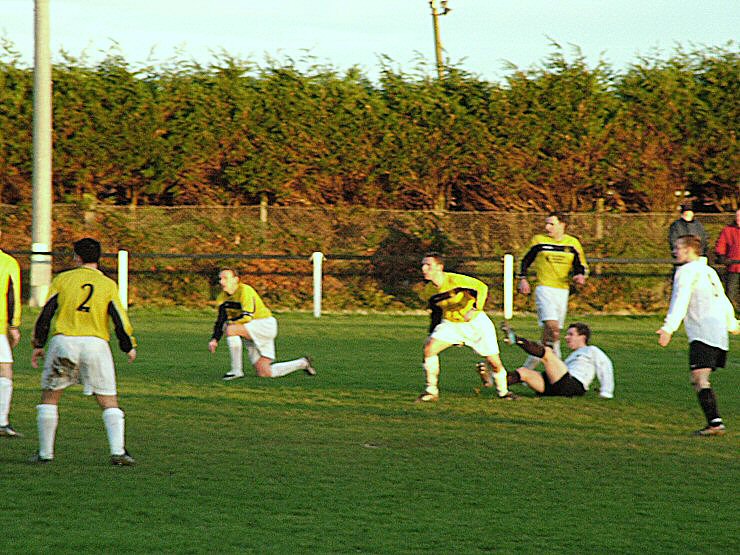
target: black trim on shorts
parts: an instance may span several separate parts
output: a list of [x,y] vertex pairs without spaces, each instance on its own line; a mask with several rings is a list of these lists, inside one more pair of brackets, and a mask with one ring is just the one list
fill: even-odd
[[696,369],[705,368],[709,368],[713,371],[717,368],[724,368],[726,363],[727,351],[718,347],[712,346],[700,341],[696,340],[689,343],[689,367],[692,371]]
[[546,372],[542,372],[543,379],[545,384],[545,391],[540,395],[547,396],[562,396],[567,397],[582,396],[587,392],[582,383],[568,372],[555,383],[551,383],[548,378]]

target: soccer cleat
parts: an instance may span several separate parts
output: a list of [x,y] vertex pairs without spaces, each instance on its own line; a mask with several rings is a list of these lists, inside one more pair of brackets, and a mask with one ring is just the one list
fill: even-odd
[[415,401],[415,403],[432,402],[437,402],[439,399],[439,395],[430,393],[425,391],[419,395]]
[[230,372],[225,374],[222,378],[224,381],[228,381],[238,379],[244,377],[243,373],[239,374],[235,374]]
[[724,435],[726,431],[726,427],[723,424],[719,424],[715,426],[708,426],[695,432],[694,431],[694,435],[701,436],[715,436]]
[[306,368],[303,369],[305,373],[309,376],[314,376],[317,374],[316,370],[313,366],[313,362],[311,357],[307,355],[306,354],[303,358],[306,360],[307,364]]
[[508,401],[518,400],[520,397],[512,392],[509,391],[509,392],[503,395],[499,395],[498,394],[497,399],[504,400],[510,400]]
[[506,320],[501,323],[500,328],[504,334],[503,341],[507,344],[512,345],[516,345],[516,335],[514,331]]
[[133,466],[137,464],[135,460],[125,449],[123,454],[115,455],[111,455],[110,459],[111,465],[116,466]]
[[484,387],[489,388],[494,385],[493,379],[485,361],[479,361],[476,365],[476,370],[480,377]]
[[38,452],[33,455],[33,456],[29,458],[27,462],[30,464],[46,464],[52,462],[53,458],[47,458],[41,457],[39,453]]
[[22,434],[14,430],[12,426],[9,424],[5,426],[0,426],[0,437],[19,438],[23,437]]

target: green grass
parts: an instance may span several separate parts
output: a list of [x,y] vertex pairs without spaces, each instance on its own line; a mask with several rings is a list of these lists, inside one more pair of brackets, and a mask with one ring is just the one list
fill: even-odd
[[[733,337],[728,367],[713,376],[720,406],[731,431],[722,438],[694,438],[689,433],[704,423],[688,378],[685,336],[680,332],[666,350],[656,343],[657,317],[586,317],[595,331],[593,341],[613,357],[616,370],[616,399],[607,402],[591,392],[583,399],[538,399],[525,389],[516,389],[524,398],[515,402],[495,401],[488,390],[476,395],[475,355],[469,349],[452,349],[442,355],[441,401],[431,406],[412,404],[423,385],[420,349],[426,330],[425,316],[328,315],[318,320],[307,314],[279,314],[278,358],[282,360],[312,352],[320,375],[312,379],[300,372],[275,381],[249,377],[226,384],[219,379],[229,364],[224,345],[212,356],[206,350],[214,314],[207,312],[138,310],[131,314],[140,341],[139,359],[131,366],[116,352],[121,404],[126,413],[128,447],[141,464],[132,468],[110,468],[104,430],[98,406],[74,387],[63,397],[54,463],[31,467],[24,462],[36,449],[35,417],[39,372],[30,368],[28,341],[33,314],[27,310],[22,349],[18,350],[12,422],[27,438],[0,442],[3,530],[0,553],[422,553],[738,553],[738,434],[737,429],[740,339]],[[525,358],[518,349],[502,345],[502,357],[510,370]],[[525,334],[538,334],[533,318],[517,317],[514,325]]]

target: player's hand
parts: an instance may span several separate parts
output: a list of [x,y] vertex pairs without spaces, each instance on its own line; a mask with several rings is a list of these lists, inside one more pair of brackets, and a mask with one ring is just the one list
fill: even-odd
[[137,356],[137,352],[135,348],[132,348],[127,354],[127,355],[129,362],[130,363],[134,362]]
[[34,348],[31,359],[31,364],[33,368],[39,368],[39,359],[43,359],[45,355],[44,348]]
[[671,342],[672,334],[662,329],[655,331],[659,336],[658,342],[660,346],[665,347]]
[[526,278],[522,278],[519,283],[518,288],[519,292],[522,294],[526,295],[530,294],[531,290],[530,284]]
[[587,277],[583,274],[578,274],[573,277],[573,280],[576,284],[581,286],[585,284],[586,278]]
[[215,339],[211,339],[208,344],[208,348],[210,353],[215,353],[218,343],[219,342]]
[[20,341],[21,336],[19,328],[8,328],[8,334],[9,342],[11,349],[18,345]]

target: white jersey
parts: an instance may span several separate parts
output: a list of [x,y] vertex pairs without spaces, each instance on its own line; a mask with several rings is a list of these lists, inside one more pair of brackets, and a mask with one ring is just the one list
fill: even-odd
[[598,380],[600,385],[600,396],[606,398],[613,398],[614,392],[614,383],[613,366],[612,362],[606,354],[598,347],[591,345],[586,345],[570,353],[564,362],[567,367],[570,374],[584,385],[584,389],[588,390],[595,376]]
[[701,257],[696,260],[685,264],[677,270],[674,278],[672,295],[669,310],[661,329],[669,333],[674,333],[680,326],[683,320],[689,341],[699,341],[726,351],[729,350],[728,332],[738,329],[738,323],[731,303],[725,294],[722,284],[715,270],[707,265],[707,257]]

